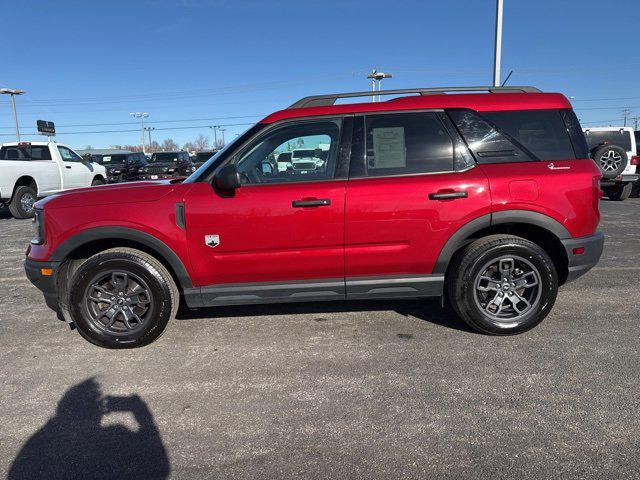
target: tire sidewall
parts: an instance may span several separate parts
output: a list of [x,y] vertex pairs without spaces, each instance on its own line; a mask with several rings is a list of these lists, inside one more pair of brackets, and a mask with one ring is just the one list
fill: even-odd
[[[150,343],[161,335],[171,317],[172,309],[170,288],[156,269],[149,265],[142,259],[133,255],[114,254],[100,255],[85,262],[75,273],[69,285],[68,302],[71,317],[82,336],[91,342],[102,347],[111,348],[131,348],[146,345]],[[111,335],[98,327],[89,320],[84,298],[85,291],[92,279],[101,273],[114,269],[130,272],[142,278],[147,284],[153,299],[153,309],[144,326],[128,335],[124,336]]]
[[[557,274],[550,260],[527,246],[511,243],[492,247],[477,255],[469,265],[463,276],[462,289],[462,299],[464,307],[473,319],[476,327],[482,331],[493,334],[514,334],[531,329],[542,321],[552,308],[556,300],[558,285]],[[524,258],[533,264],[538,271],[541,281],[540,298],[536,307],[514,322],[507,325],[499,325],[496,321],[485,315],[475,302],[475,282],[482,269],[489,261],[507,255],[514,255]]]
[[21,197],[29,193],[34,197],[34,200],[37,200],[37,194],[31,187],[23,185],[17,188],[15,192],[11,207],[12,214],[18,218],[30,218],[34,217],[35,213],[35,207],[31,213],[25,211],[22,206]]
[[[595,161],[602,174],[604,179],[611,179],[615,178],[621,174],[626,168],[628,164],[628,157],[626,151],[622,148],[618,146],[614,145],[607,145],[596,149],[594,156]],[[616,170],[612,172],[607,172],[603,171],[601,166],[600,159],[604,154],[611,150],[617,152],[621,157],[621,163],[620,167]]]

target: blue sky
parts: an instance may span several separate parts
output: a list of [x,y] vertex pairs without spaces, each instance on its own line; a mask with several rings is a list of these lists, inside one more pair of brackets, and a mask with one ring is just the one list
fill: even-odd
[[[373,66],[395,75],[384,83],[385,88],[491,84],[495,0],[419,1],[268,1],[194,0],[172,1],[25,1],[5,0],[3,10],[0,86],[27,90],[17,101],[22,133],[33,132],[37,118],[56,122],[59,140],[76,148],[140,143],[139,129],[128,112],[149,111],[154,141],[173,137],[180,145],[201,133],[213,137],[210,125],[225,125],[228,140],[267,113],[287,106],[304,95],[369,89],[366,75]],[[640,58],[638,54],[637,26],[640,22],[640,2],[632,0],[572,0],[505,0],[502,76],[514,69],[510,84],[535,85],[546,91],[559,91],[574,97],[573,104],[584,125],[621,124],[623,107],[631,108],[631,116],[640,115]],[[13,141],[13,123],[7,95],[0,98],[0,141]]]

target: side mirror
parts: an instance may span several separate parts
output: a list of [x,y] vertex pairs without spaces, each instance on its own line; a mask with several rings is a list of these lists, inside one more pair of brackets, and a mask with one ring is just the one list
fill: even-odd
[[217,171],[215,175],[213,180],[214,186],[222,190],[234,190],[241,187],[240,177],[236,165],[232,163],[226,165]]

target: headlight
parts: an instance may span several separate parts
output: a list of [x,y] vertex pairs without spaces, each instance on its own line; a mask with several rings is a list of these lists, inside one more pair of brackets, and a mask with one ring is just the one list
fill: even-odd
[[35,236],[32,238],[31,243],[37,245],[42,245],[45,241],[45,229],[44,210],[36,209],[35,211],[35,215],[33,219],[34,230]]

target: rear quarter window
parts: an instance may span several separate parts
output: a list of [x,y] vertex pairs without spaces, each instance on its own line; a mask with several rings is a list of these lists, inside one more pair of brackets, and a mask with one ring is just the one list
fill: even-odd
[[484,112],[482,115],[495,125],[498,129],[514,139],[540,160],[546,161],[550,160],[575,159],[575,153],[565,123],[558,110],[522,110],[518,111]]

